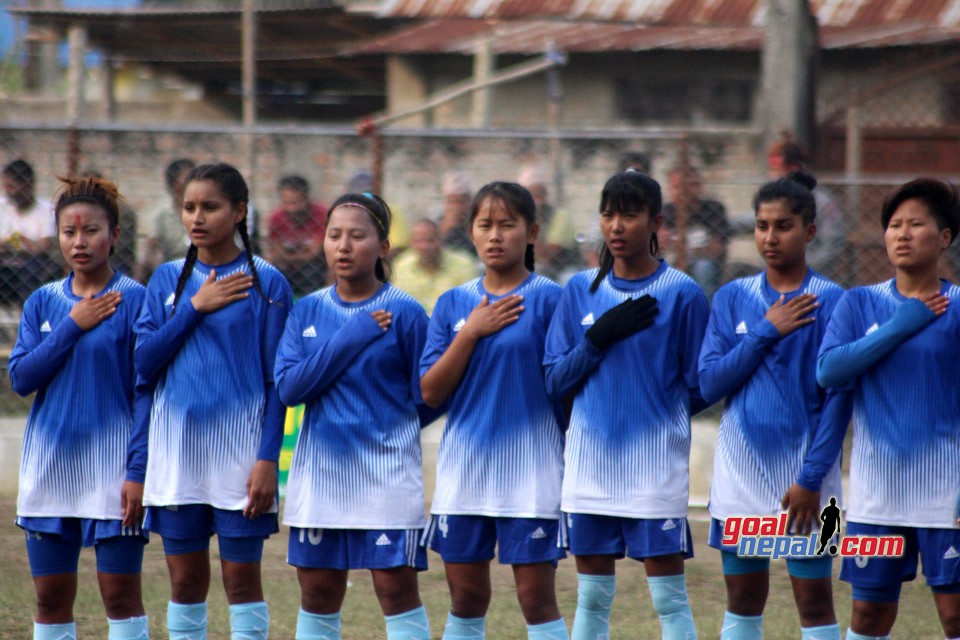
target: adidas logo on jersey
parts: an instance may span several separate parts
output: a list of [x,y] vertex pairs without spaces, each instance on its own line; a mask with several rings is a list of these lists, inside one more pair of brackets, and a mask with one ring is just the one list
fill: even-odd
[[960,558],[960,554],[954,546],[950,546],[943,556],[943,560],[948,560]]
[[879,327],[877,323],[874,323],[873,325],[869,327],[865,333],[865,335],[869,335],[878,329]]
[[661,528],[662,531],[668,531],[676,528],[677,526],[673,519],[667,519],[663,524]]
[[375,542],[376,546],[385,546],[393,544],[391,541],[384,532]]
[[465,325],[466,319],[462,318],[454,325],[453,330],[453,332],[456,333],[460,331],[463,327]]
[[744,335],[748,333],[748,329],[745,321],[741,321],[735,329],[735,335]]
[[595,321],[594,316],[591,311],[591,313],[589,313],[582,319],[581,324],[583,326],[592,326]]
[[302,332],[302,337],[313,338],[318,337],[314,326],[312,324]]
[[53,331],[52,330],[52,328],[49,322],[50,321],[44,321],[41,326],[40,328],[40,332],[44,333]]
[[530,536],[531,539],[542,539],[547,537],[546,532],[541,528],[543,527],[538,527]]
[[172,306],[174,302],[175,298],[175,293],[171,293],[164,303],[164,306]]

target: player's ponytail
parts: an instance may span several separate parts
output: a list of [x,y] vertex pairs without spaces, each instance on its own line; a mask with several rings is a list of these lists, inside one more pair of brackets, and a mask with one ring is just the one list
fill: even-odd
[[[216,185],[223,196],[235,207],[242,204],[246,210],[249,205],[249,191],[244,178],[236,168],[226,163],[198,165],[187,176],[185,184],[197,181],[209,181]],[[261,297],[269,302],[272,302],[263,290],[257,269],[246,223],[246,216],[237,224],[237,230],[241,238],[255,288]],[[190,276],[197,259],[197,249],[192,243],[189,248],[181,271],[178,277],[172,309],[175,310],[185,285]]]
[[[659,183],[647,175],[638,171],[629,169],[608,179],[602,191],[599,211],[646,211],[651,219],[661,214],[662,206],[662,193]],[[597,290],[600,284],[612,270],[614,259],[605,242],[599,249],[599,272],[592,282],[589,290],[592,294]],[[659,243],[657,234],[653,233],[650,239],[649,251],[651,256],[659,256]]]

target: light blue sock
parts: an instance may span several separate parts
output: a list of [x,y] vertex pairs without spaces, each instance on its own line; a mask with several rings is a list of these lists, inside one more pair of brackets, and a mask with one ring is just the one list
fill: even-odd
[[258,602],[230,605],[229,609],[230,617],[231,640],[266,640],[268,637],[270,618],[267,602]]
[[397,615],[385,616],[387,636],[387,640],[430,640],[430,632],[429,621],[426,614],[425,608],[423,606]]
[[610,576],[578,574],[578,599],[573,628],[571,636],[572,640],[591,640],[606,639],[609,635],[610,613],[616,590],[616,576]]
[[481,640],[485,638],[485,617],[473,618],[460,618],[449,612],[443,636],[443,640]]
[[726,610],[721,629],[720,640],[762,640],[762,628],[763,616],[742,616]]
[[848,628],[846,634],[846,640],[890,640],[890,635],[880,636],[867,636],[855,633],[852,629]]
[[304,611],[301,607],[299,611],[295,636],[295,640],[341,640],[341,616],[339,612],[332,614],[315,614]]
[[76,640],[76,622],[56,624],[48,624],[34,623],[34,632],[33,636],[34,640]]
[[527,625],[528,640],[568,640],[569,638],[566,626],[564,621],[561,617],[560,619],[542,624],[532,625]]
[[684,574],[669,576],[647,577],[651,597],[655,609],[659,615],[661,623],[663,640],[696,640],[697,635],[688,599]]
[[119,620],[108,619],[109,631],[108,640],[149,640],[149,634],[148,619],[146,615],[127,619]]
[[169,640],[207,640],[207,606],[206,602],[194,604],[181,604],[170,601],[168,605],[167,618],[167,628],[169,632]]
[[814,627],[801,627],[801,640],[841,640],[841,633],[839,625],[835,623],[833,624]]

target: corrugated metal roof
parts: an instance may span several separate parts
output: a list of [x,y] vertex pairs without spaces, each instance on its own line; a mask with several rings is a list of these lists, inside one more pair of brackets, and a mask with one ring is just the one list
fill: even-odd
[[[758,26],[764,11],[764,0],[382,0],[379,16],[399,18],[420,18],[528,19],[559,18],[573,20],[631,22],[669,26],[709,25],[739,27]],[[960,0],[811,0],[811,5],[822,27],[864,27],[913,21],[936,27],[960,27]]]
[[[671,50],[759,50],[762,44],[763,28],[754,26],[663,26],[590,21],[575,21],[541,19],[513,20],[433,19],[403,27],[392,33],[371,38],[342,52],[347,55],[437,53],[473,54],[479,39],[491,39],[494,51],[501,54],[541,54],[551,44],[564,51],[579,52]],[[913,21],[902,23],[860,27],[827,27],[821,30],[821,45],[826,49],[879,48],[883,47],[960,42],[960,28],[945,28]]]
[[560,18],[579,20],[662,23],[680,22],[687,23],[736,24],[751,19],[759,0],[504,0],[383,0],[379,14],[386,17],[421,18],[494,18],[505,19]]

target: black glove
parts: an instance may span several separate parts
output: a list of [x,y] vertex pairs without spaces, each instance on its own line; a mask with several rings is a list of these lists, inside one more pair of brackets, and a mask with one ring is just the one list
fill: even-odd
[[596,320],[592,326],[587,330],[585,335],[597,348],[605,350],[613,344],[638,332],[652,325],[658,312],[656,299],[647,294],[637,299],[629,299],[610,309]]

